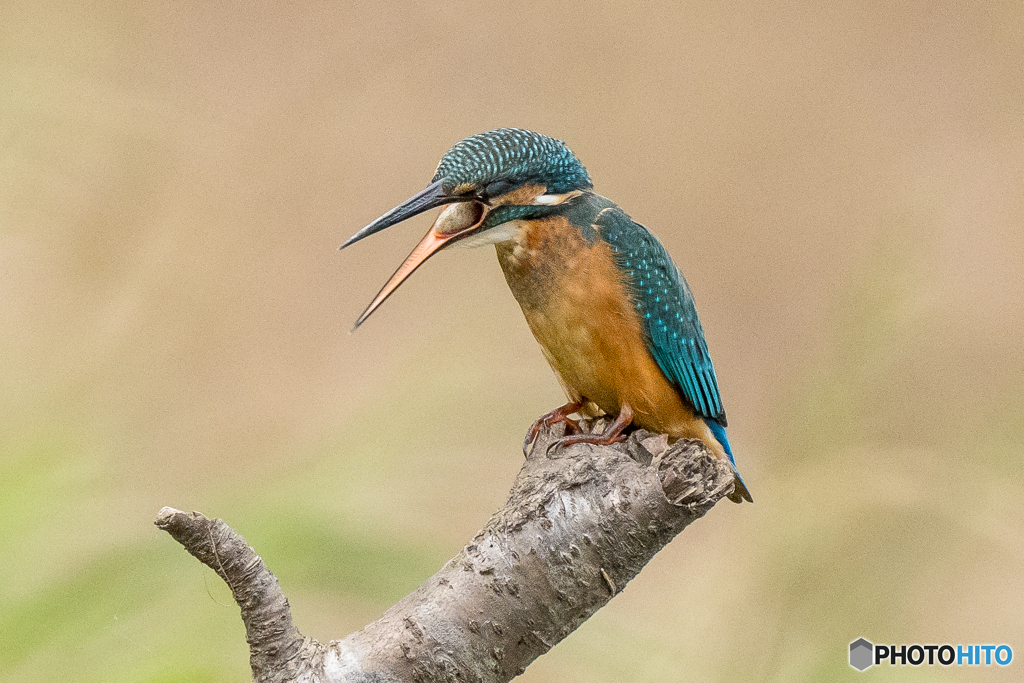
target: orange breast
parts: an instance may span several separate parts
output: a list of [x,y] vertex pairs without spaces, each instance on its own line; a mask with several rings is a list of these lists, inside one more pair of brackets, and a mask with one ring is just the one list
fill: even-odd
[[634,425],[674,437],[698,438],[709,444],[718,445],[705,424],[667,380],[648,349],[637,312],[618,273],[610,246],[600,240],[590,243],[563,216],[520,224],[516,239],[498,245],[498,257],[510,288],[521,306],[529,326],[570,400],[589,401],[607,413],[616,416],[624,403],[634,410]]

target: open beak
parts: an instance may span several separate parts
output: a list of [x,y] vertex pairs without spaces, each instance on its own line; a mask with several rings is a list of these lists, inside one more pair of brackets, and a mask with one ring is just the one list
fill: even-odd
[[430,209],[446,204],[453,204],[442,211],[428,232],[379,292],[356,321],[353,330],[357,329],[420,265],[443,248],[474,232],[481,224],[489,211],[489,207],[472,196],[448,196],[443,193],[441,181],[437,181],[399,206],[389,211],[356,233],[342,245],[342,249],[362,239]]
[[442,180],[438,180],[400,205],[390,210],[360,230],[341,245],[340,249],[344,249],[354,243],[414,216],[436,207],[455,202],[468,201],[468,197],[445,195],[442,185]]

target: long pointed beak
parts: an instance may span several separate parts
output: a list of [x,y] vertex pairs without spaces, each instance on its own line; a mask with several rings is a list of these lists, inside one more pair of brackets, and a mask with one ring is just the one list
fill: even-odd
[[352,331],[356,330],[400,285],[407,278],[432,255],[441,249],[451,238],[446,238],[438,234],[431,228],[405,261],[396,271],[355,322]]
[[[474,232],[481,224],[490,209],[481,202],[455,199],[464,202],[454,206],[449,206],[438,216],[431,228],[358,318],[352,329],[353,332],[424,262],[447,245],[455,242]],[[355,235],[345,245],[354,241],[383,228],[377,227],[375,222]],[[394,210],[381,217],[378,222],[394,214]],[[414,200],[409,200],[404,207]]]
[[451,196],[445,194],[442,185],[442,180],[438,180],[400,205],[390,210],[351,236],[339,249],[344,249],[354,243],[414,216],[436,207],[455,202],[469,201],[472,197]]

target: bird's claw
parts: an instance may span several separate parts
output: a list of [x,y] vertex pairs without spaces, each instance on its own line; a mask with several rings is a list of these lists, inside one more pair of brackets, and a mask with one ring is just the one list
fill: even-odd
[[530,447],[535,441],[541,430],[563,421],[566,426],[566,435],[571,430],[577,432],[581,431],[579,423],[575,420],[571,420],[568,416],[580,409],[583,403],[568,403],[545,414],[535,420],[529,429],[523,443],[523,450],[524,456],[529,456]]
[[623,404],[620,409],[620,413],[606,428],[603,432],[588,434],[581,433],[569,436],[563,436],[549,443],[545,452],[547,456],[555,446],[565,447],[581,443],[587,443],[595,445],[608,445],[625,440],[626,436],[623,432],[631,424],[633,417],[633,409],[627,404]]

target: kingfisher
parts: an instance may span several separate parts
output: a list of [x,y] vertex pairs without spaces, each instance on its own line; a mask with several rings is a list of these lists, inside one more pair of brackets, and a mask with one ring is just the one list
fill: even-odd
[[[727,460],[736,472],[735,460],[726,433],[727,422],[714,369],[689,286],[658,239],[613,202],[595,193],[588,171],[561,140],[519,128],[500,128],[463,139],[444,154],[429,186],[358,231],[341,246],[342,250],[358,241],[430,209],[444,207],[422,240],[357,319],[354,331],[423,263],[446,247],[494,245],[507,283],[567,397],[567,403],[535,420],[523,443],[525,453],[543,427],[565,422],[567,433],[556,444],[613,444],[630,425],[675,438],[700,439],[715,457]],[[575,433],[573,415],[584,417],[608,416],[611,420],[603,433]],[[737,472],[731,501],[753,500]]]

